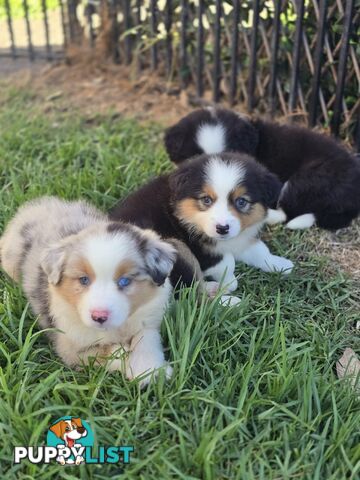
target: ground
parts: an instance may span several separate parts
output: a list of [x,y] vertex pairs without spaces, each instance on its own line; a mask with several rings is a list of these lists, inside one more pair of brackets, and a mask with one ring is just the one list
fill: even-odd
[[[265,274],[239,264],[241,305],[227,310],[213,301],[197,305],[192,290],[183,292],[180,301],[172,301],[163,324],[162,333],[167,357],[174,367],[174,378],[141,391],[136,381],[128,382],[120,373],[108,374],[104,369],[92,366],[76,371],[64,366],[54,353],[20,291],[4,274],[0,274],[0,476],[5,479],[36,478],[210,479],[357,479],[360,474],[359,424],[360,418],[359,400],[347,384],[336,378],[335,362],[347,346],[360,353],[360,339],[354,327],[359,315],[359,226],[355,225],[350,229],[331,235],[314,229],[300,233],[287,231],[281,226],[267,230],[263,235],[274,252],[289,257],[296,265],[294,272],[286,278],[276,274]],[[151,94],[153,103],[141,114],[139,88],[126,86],[123,79],[94,81],[67,69],[67,84],[64,67],[43,73],[40,79],[29,74],[0,80],[0,232],[22,202],[43,194],[54,194],[68,199],[85,198],[105,210],[151,176],[171,168],[161,143],[164,124],[179,117],[191,106],[170,96],[168,118],[164,107],[157,105],[170,94],[163,90]],[[38,466],[13,464],[13,445],[44,445],[46,429],[56,418],[70,414],[88,420],[93,427],[98,445],[134,445],[135,451],[131,463],[122,471],[116,466],[87,466],[63,468],[55,464]],[[153,88],[143,81],[141,89]],[[124,87],[116,91],[116,81]]]

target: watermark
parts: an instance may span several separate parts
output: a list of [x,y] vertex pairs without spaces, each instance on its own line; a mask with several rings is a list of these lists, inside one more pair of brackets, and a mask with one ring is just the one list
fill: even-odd
[[16,446],[14,449],[14,463],[18,464],[25,460],[33,464],[48,464],[55,461],[62,465],[99,464],[126,464],[130,463],[130,455],[134,450],[134,446],[98,446],[95,453],[94,444],[94,435],[88,422],[77,417],[66,416],[60,418],[50,426],[47,432],[46,445],[37,447],[33,446]]

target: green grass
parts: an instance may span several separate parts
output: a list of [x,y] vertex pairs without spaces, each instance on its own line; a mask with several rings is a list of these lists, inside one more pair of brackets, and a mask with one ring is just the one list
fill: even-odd
[[[13,19],[23,18],[25,15],[23,4],[23,0],[9,0],[11,15]],[[27,0],[29,15],[32,18],[39,18],[43,16],[42,5],[41,0]],[[59,0],[46,0],[47,11],[53,10],[59,7]],[[5,0],[0,0],[0,20],[6,19],[6,15]]]
[[[5,479],[89,478],[156,479],[282,479],[335,480],[360,478],[360,404],[351,390],[336,378],[334,367],[339,355],[347,345],[359,352],[360,343],[353,326],[359,310],[352,283],[324,258],[313,255],[311,246],[317,233],[290,233],[279,227],[266,233],[271,249],[296,261],[296,270],[287,278],[260,272],[239,265],[241,276],[239,293],[244,299],[238,308],[224,309],[213,303],[196,305],[193,291],[184,292],[180,302],[173,302],[165,318],[162,331],[167,356],[175,368],[172,381],[151,386],[142,393],[136,381],[128,382],[119,374],[109,374],[102,368],[88,367],[80,371],[70,370],[57,358],[28,307],[20,288],[0,273],[0,478]],[[161,128],[155,125],[141,126],[134,121],[111,116],[87,119],[60,106],[44,113],[38,99],[28,92],[2,88],[0,96],[0,231],[24,201],[45,194],[56,194],[68,199],[83,197],[105,210],[149,177],[171,167],[161,145]],[[63,468],[56,464],[36,466],[27,463],[17,466],[12,463],[14,445],[42,445],[50,422],[61,416],[70,414],[89,419],[99,444],[134,444],[133,461],[123,470],[113,466],[82,466],[78,468]]]

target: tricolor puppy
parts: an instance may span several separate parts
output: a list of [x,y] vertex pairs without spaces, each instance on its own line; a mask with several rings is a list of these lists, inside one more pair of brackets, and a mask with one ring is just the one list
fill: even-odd
[[186,244],[197,259],[205,278],[218,283],[222,281],[229,292],[237,289],[237,281],[234,274],[235,261],[241,261],[266,271],[282,271],[289,274],[293,266],[292,262],[272,254],[258,236],[267,216],[268,208],[272,206],[278,197],[281,185],[277,178],[252,158],[243,154],[228,153],[217,155],[202,155],[182,163],[176,171],[155,179],[118,204],[109,215],[114,219],[129,222],[144,228],[151,228],[164,238],[174,237]]
[[347,227],[360,213],[360,161],[332,138],[301,127],[267,122],[260,120],[250,120],[230,110],[209,108],[194,111],[166,131],[165,144],[170,158],[174,163],[179,164],[191,157],[202,153],[217,154],[227,151],[239,152],[251,155],[279,178],[283,186],[274,202],[278,209],[269,211],[268,223],[287,222],[287,227],[293,229],[307,228],[315,223],[322,228],[331,230]]
[[[82,446],[75,441],[87,435],[87,431],[83,425],[80,418],[73,417],[68,420],[61,420],[55,424],[50,427],[50,430],[60,439],[64,442],[65,447],[72,448],[72,447],[79,448]],[[79,454],[75,459],[75,461],[70,458],[65,460],[64,456],[58,456],[56,460],[62,465],[74,463],[78,465],[84,462],[84,458]]]
[[[52,197],[44,197],[26,204],[20,209],[7,227],[0,241],[0,250],[2,266],[6,273],[16,281],[20,281],[34,312],[39,318],[42,328],[54,327],[62,331],[51,334],[57,353],[67,365],[73,366],[88,362],[89,357],[95,357],[100,362],[111,356],[108,366],[110,370],[122,369],[129,379],[166,365],[161,344],[159,329],[172,287],[168,278],[175,260],[175,249],[152,232],[121,223],[110,222],[106,216],[85,202],[68,202]],[[171,372],[170,367],[166,367],[167,375]]]

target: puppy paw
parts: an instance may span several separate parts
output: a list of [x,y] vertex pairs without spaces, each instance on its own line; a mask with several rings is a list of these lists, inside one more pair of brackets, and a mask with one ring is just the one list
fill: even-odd
[[287,218],[286,214],[283,210],[279,208],[280,209],[268,209],[267,216],[265,220],[266,224],[272,225],[285,222]]
[[76,459],[75,464],[78,465],[79,465],[84,462],[84,458],[81,456],[77,456]]
[[220,288],[220,283],[213,281],[206,281],[205,284],[205,290],[207,294],[210,298],[214,298],[218,292],[218,291]]
[[224,290],[227,292],[231,292],[235,291],[238,287],[238,281],[234,276],[231,280],[225,281],[224,282]]
[[285,258],[273,255],[271,259],[268,263],[268,271],[271,272],[280,272],[285,275],[286,275],[290,274],[294,266],[293,262]]
[[237,305],[241,302],[241,299],[238,297],[230,295],[222,295],[220,299],[220,305],[225,307],[229,307]]
[[316,223],[316,219],[314,215],[315,214],[309,213],[308,214],[304,214],[294,218],[291,220],[286,224],[286,228],[288,228],[292,230],[304,229],[309,228],[315,224]]
[[[157,369],[150,370],[148,375],[140,381],[140,388],[144,388],[145,387],[158,377],[160,371],[164,369],[160,368],[157,368]],[[169,365],[168,364],[164,364],[163,366],[165,370],[165,377],[168,381],[171,377],[173,372],[173,368]]]
[[154,379],[158,376],[160,371],[165,367],[165,375],[166,379],[170,379],[172,375],[173,370],[171,366],[166,362],[164,360],[162,355],[157,358],[156,357],[150,358],[145,355],[141,356],[136,356],[131,359],[130,360],[127,371],[127,377],[131,380],[137,378],[137,377],[146,375],[140,382],[141,389],[147,385]]

